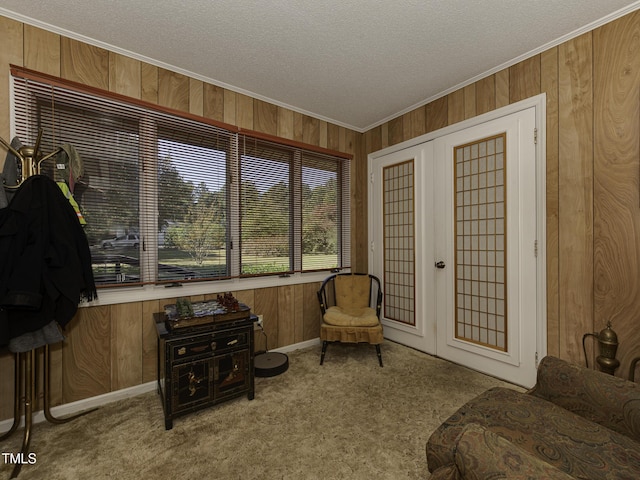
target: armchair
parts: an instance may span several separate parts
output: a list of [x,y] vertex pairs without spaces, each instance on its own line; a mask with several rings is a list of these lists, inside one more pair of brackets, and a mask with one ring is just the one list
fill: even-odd
[[322,350],[320,364],[323,364],[327,348],[329,342],[358,343],[367,343],[375,346],[380,366],[383,367],[380,345],[383,341],[383,329],[380,320],[380,315],[382,303],[382,292],[379,279],[372,274],[336,274],[329,277],[323,282],[317,294],[322,314],[322,322],[320,332],[320,338],[322,342]]

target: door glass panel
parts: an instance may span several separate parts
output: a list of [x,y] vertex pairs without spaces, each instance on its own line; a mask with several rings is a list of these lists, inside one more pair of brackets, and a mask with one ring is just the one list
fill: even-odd
[[385,167],[383,171],[383,182],[384,276],[384,314],[385,318],[415,326],[415,265],[414,206],[414,160],[403,162]]
[[505,159],[506,133],[454,148],[455,250],[456,261],[455,270],[455,324],[456,338],[503,351],[508,351],[507,339],[506,276],[506,214]]

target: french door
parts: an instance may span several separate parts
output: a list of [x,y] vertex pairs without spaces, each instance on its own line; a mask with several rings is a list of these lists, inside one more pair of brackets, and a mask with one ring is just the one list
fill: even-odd
[[527,387],[534,384],[538,357],[545,353],[544,262],[543,240],[544,222],[544,169],[536,149],[536,127],[541,118],[539,106],[533,105],[461,128],[439,132],[423,142],[376,156],[370,156],[370,269],[382,280],[384,293],[383,322],[387,338]]
[[394,152],[378,159],[372,166],[370,192],[370,264],[372,272],[380,279],[384,295],[382,314],[385,337],[398,342],[429,353],[436,353],[436,338],[434,334],[435,303],[431,297],[435,292],[435,276],[422,266],[431,262],[435,254],[435,237],[429,227],[434,223],[433,190],[423,186],[433,181],[432,142],[423,145]]

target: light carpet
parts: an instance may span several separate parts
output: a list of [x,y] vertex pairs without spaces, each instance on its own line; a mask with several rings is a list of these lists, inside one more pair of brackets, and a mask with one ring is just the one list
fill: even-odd
[[[464,403],[493,385],[522,389],[471,370],[388,341],[381,347],[385,367],[379,368],[374,347],[366,345],[330,345],[323,366],[319,365],[320,348],[313,347],[289,353],[290,370],[278,376],[256,379],[256,398],[250,402],[245,396],[175,419],[173,429],[166,432],[160,399],[155,392],[103,406],[97,411],[63,425],[40,423],[33,427],[30,451],[36,454],[37,463],[24,465],[18,478],[23,480],[148,479],[355,479],[429,479],[424,447],[434,429]],[[19,452],[22,433],[22,428],[0,446],[2,452]],[[0,479],[9,478],[12,467],[0,462]]]

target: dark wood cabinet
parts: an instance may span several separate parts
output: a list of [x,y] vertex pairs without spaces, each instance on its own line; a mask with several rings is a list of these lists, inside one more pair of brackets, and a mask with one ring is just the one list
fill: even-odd
[[166,429],[171,429],[175,417],[246,394],[249,400],[254,399],[254,316],[222,322],[218,322],[195,327],[172,330],[167,328],[164,313],[155,314],[155,319],[158,338],[158,391],[162,400]]

